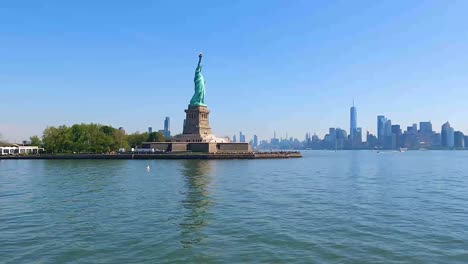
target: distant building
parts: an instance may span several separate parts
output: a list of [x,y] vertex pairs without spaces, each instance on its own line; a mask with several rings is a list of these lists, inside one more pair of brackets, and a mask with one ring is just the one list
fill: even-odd
[[152,127],[148,127],[148,132],[150,135],[153,131]]
[[324,139],[326,142],[333,143],[336,141],[336,129],[334,128],[329,128],[329,132],[325,137]]
[[344,130],[340,128],[337,128],[335,129],[336,133],[336,145],[335,149],[343,149],[345,145],[345,143],[347,139],[347,132]]
[[420,127],[420,131],[419,132],[423,134],[431,134],[433,132],[432,128],[432,124],[429,120],[428,122],[421,122],[419,123]]
[[446,123],[442,125],[441,132],[441,143],[442,147],[449,148],[453,148],[454,146],[454,129],[450,126],[449,122],[446,122]]
[[432,123],[429,121],[427,122],[420,122],[420,127],[418,135],[418,140],[421,148],[430,148],[436,145],[437,141],[434,137],[434,132],[432,127]]
[[406,131],[400,136],[399,141],[399,147],[403,147],[411,149],[418,149],[421,147],[419,143],[417,127],[417,124],[413,124],[412,126],[408,126]]
[[385,149],[395,149],[396,147],[396,136],[393,132],[392,134],[392,124],[390,119],[387,119],[385,123],[384,129],[384,133],[383,146]]
[[380,115],[378,116],[377,117],[377,135],[378,141],[380,145],[383,145],[385,136],[385,126],[387,122],[387,120],[384,115]]
[[313,142],[319,142],[320,140],[318,136],[314,133],[314,135],[312,135],[311,140]]
[[44,149],[37,146],[22,146],[15,144],[11,145],[13,146],[0,146],[0,155],[13,155],[32,154],[39,154],[39,153],[44,151]]
[[170,119],[169,117],[165,117],[164,124],[164,133],[163,133],[166,139],[169,139],[171,137],[170,126]]
[[460,131],[455,131],[454,134],[454,148],[459,149],[464,149],[465,147],[465,143],[464,138],[465,138],[464,134]]
[[340,128],[329,128],[329,134],[325,135],[324,140],[324,145],[323,147],[327,149],[342,149],[345,147],[345,143],[347,143],[347,139],[348,137],[346,131]]
[[236,135],[233,135],[232,142],[236,143],[237,141]]
[[253,140],[253,147],[256,148],[258,147],[258,139],[257,135],[254,135]]
[[366,144],[368,148],[373,148],[377,145],[378,141],[376,136],[369,133],[369,131],[367,131],[366,136]]
[[351,147],[356,146],[355,135],[356,137],[357,123],[357,111],[355,106],[354,105],[354,99],[353,101],[353,105],[350,109],[350,135]]
[[402,135],[402,131],[400,125],[392,125],[391,127],[392,139],[392,141],[394,137],[395,141],[396,142],[392,142],[392,149],[396,149],[402,146],[402,141],[401,143]]
[[280,141],[277,137],[276,139],[276,132],[274,135],[274,138],[270,139],[270,148],[272,149],[276,149],[280,148]]
[[357,146],[361,146],[363,141],[362,140],[362,128],[359,127],[355,129],[354,138],[354,144],[355,148]]
[[384,127],[384,136],[390,136],[392,133],[392,123],[390,119],[387,119],[387,120]]
[[245,143],[246,142],[245,135],[241,132],[239,132],[239,142],[241,143]]
[[441,145],[441,134],[439,133],[433,133],[431,136],[430,143],[431,141],[431,146],[434,147],[440,147]]
[[392,125],[391,128],[391,133],[398,135],[401,135],[402,133],[402,131],[400,125]]
[[407,134],[417,134],[417,130],[414,128],[414,124],[413,126],[408,126],[407,129]]

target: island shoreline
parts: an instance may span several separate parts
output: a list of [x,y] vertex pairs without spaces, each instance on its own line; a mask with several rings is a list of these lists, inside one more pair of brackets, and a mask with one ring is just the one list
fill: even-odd
[[285,151],[279,152],[260,152],[238,153],[171,153],[149,154],[52,154],[26,155],[22,156],[20,155],[0,156],[0,160],[19,160],[23,159],[32,160],[36,159],[45,160],[104,160],[138,160],[159,159],[163,160],[178,159],[202,159],[206,160],[245,159],[277,159],[300,158],[302,157],[301,152]]

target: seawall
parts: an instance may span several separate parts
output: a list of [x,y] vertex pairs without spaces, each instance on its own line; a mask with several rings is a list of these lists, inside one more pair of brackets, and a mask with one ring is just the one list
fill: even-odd
[[0,159],[6,160],[7,159],[12,159],[16,160],[21,159],[48,159],[52,160],[77,159],[87,160],[94,159],[120,160],[141,159],[273,159],[296,158],[301,158],[302,156],[300,152],[257,152],[235,153],[172,153],[150,154],[50,154],[32,155],[18,156],[20,155],[12,156],[0,156]]

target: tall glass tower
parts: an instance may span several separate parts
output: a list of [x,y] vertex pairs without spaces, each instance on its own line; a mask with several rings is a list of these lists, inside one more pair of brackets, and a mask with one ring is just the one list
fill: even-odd
[[164,121],[164,137],[165,135],[166,139],[169,139],[171,137],[170,128],[170,118],[168,117],[166,117]]
[[355,106],[354,105],[354,98],[353,101],[353,105],[350,109],[350,134],[351,144],[354,145],[354,142],[355,134],[357,130],[357,111]]
[[446,123],[442,125],[441,132],[441,142],[443,147],[452,148],[454,147],[454,128],[451,127],[448,121]]
[[384,141],[385,133],[385,126],[387,122],[387,120],[384,115],[380,115],[378,116],[377,117],[377,135],[379,144],[382,145]]

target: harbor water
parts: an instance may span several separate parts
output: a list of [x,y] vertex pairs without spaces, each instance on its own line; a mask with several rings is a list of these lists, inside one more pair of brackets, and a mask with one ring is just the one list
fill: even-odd
[[303,158],[274,160],[0,160],[0,263],[295,263],[468,263],[468,151],[409,151],[405,152],[341,151],[304,151]]

